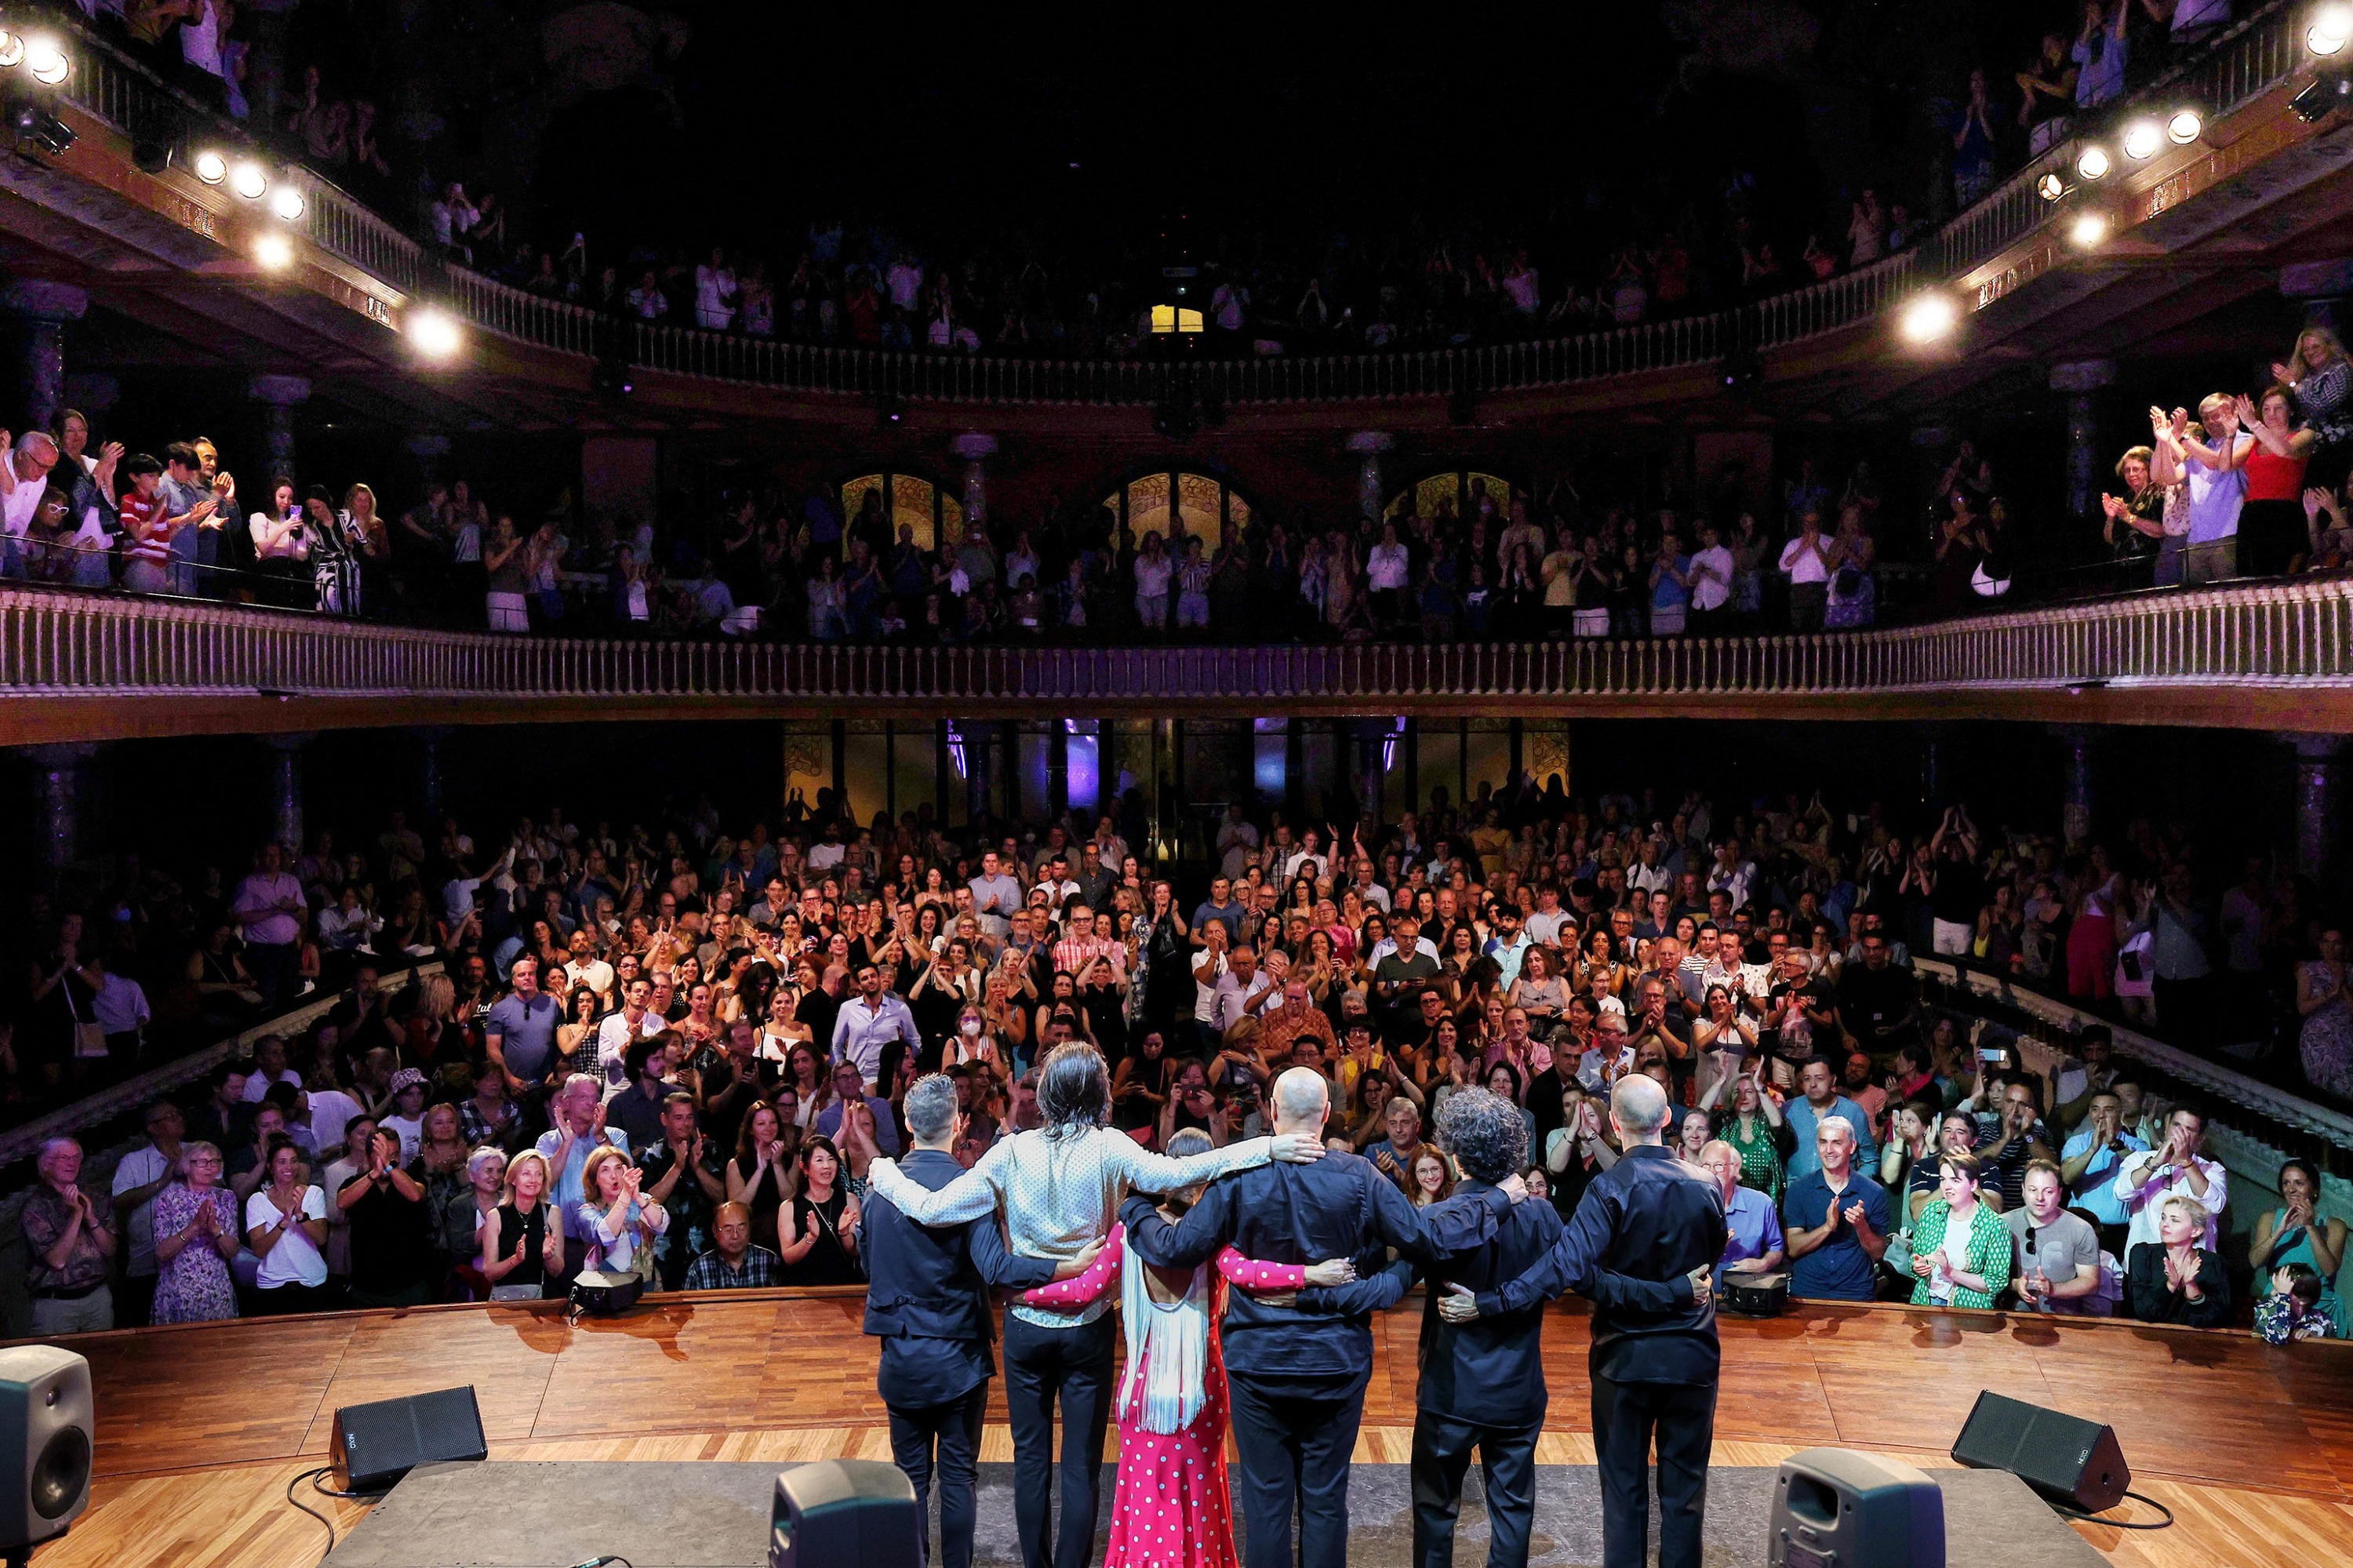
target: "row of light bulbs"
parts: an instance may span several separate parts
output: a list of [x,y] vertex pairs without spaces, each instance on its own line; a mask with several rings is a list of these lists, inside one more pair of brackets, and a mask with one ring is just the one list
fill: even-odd
[[[2135,120],[2126,126],[2120,140],[2123,155],[2134,163],[2145,162],[2158,154],[2168,143],[2183,147],[2198,143],[2203,132],[2202,115],[2194,109],[2182,107],[2160,121],[2153,116]],[[2098,182],[2110,173],[2115,164],[2109,151],[2098,143],[2087,143],[2079,151],[2075,163],[2075,174],[2085,183]],[[2037,192],[2047,201],[2059,201],[2070,188],[2064,177],[2055,170],[2045,174],[2037,181]]]
[[2324,58],[2334,57],[2345,51],[2349,42],[2353,42],[2353,5],[2333,0],[2317,7],[2309,18],[2306,37],[2306,47],[2312,54]]
[[0,28],[0,69],[13,69],[22,64],[34,80],[45,86],[54,86],[63,81],[69,73],[69,64],[62,48],[53,38],[38,36],[29,37]]
[[[305,197],[293,183],[281,181],[273,187],[260,163],[246,157],[232,163],[217,150],[203,149],[190,162],[196,177],[206,185],[226,187],[243,201],[259,202],[267,196],[271,213],[290,224],[299,221],[308,207]],[[454,317],[431,306],[419,306],[404,313],[404,331],[417,352],[430,359],[448,359],[462,346],[462,335]],[[297,255],[291,240],[282,232],[266,229],[253,238],[253,256],[265,271],[282,271],[292,265]]]

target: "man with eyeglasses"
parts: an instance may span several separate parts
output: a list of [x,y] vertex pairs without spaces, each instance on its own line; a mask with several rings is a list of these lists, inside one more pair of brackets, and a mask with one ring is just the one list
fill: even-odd
[[147,1324],[158,1271],[153,1228],[153,1202],[170,1180],[179,1160],[185,1131],[183,1114],[169,1101],[159,1101],[148,1107],[144,1120],[147,1144],[121,1157],[111,1181],[111,1205],[117,1230],[127,1234],[127,1255],[122,1291],[114,1304],[118,1327],[142,1327]]

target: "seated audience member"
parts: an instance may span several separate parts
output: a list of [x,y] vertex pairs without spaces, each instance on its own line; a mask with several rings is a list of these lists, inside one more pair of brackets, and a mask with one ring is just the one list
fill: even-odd
[[2010,1278],[2010,1237],[2000,1217],[1977,1200],[1980,1168],[1974,1155],[1947,1153],[1938,1156],[1939,1194],[1925,1206],[1912,1232],[1911,1269],[1915,1277],[1912,1304],[1989,1310]]
[[670,1224],[667,1210],[641,1196],[642,1172],[618,1150],[606,1146],[592,1152],[584,1169],[583,1186],[587,1195],[580,1204],[579,1227],[590,1245],[581,1266],[607,1273],[634,1274],[649,1282],[654,1278],[655,1242]]
[[2269,1288],[2254,1311],[2255,1331],[2267,1344],[2283,1345],[2307,1339],[2343,1338],[2341,1331],[2321,1306],[2323,1281],[2307,1265],[2291,1264],[2281,1266],[2265,1283]]
[[227,1265],[241,1246],[235,1196],[223,1182],[224,1161],[219,1149],[207,1141],[183,1143],[172,1180],[153,1200],[154,1241],[158,1272],[150,1320],[156,1324],[215,1320],[237,1317],[235,1284]]
[[290,1140],[280,1139],[267,1151],[265,1183],[246,1202],[246,1243],[259,1261],[255,1282],[258,1305],[264,1316],[324,1310],[335,1305],[323,1251],[327,1232],[327,1207],[322,1191],[310,1181],[302,1154]]
[[2106,1316],[2114,1307],[2101,1259],[2101,1245],[2093,1226],[2063,1206],[2063,1190],[2061,1170],[2048,1161],[2037,1160],[2029,1165],[2024,1180],[2022,1206],[2001,1216],[2013,1242],[2010,1284],[2021,1309],[2064,1314]]
[[432,1300],[435,1272],[434,1225],[423,1186],[401,1162],[401,1138],[388,1121],[372,1130],[366,1167],[343,1180],[334,1200],[347,1219],[351,1258],[350,1292],[353,1302],[363,1307],[403,1307],[421,1305]]
[[1720,1139],[1709,1142],[1700,1152],[1699,1162],[1724,1192],[1727,1229],[1726,1250],[1715,1267],[1715,1284],[1720,1288],[1726,1274],[1766,1274],[1779,1269],[1786,1256],[1784,1236],[1772,1200],[1765,1192],[1743,1184],[1744,1166],[1739,1150]]
[[85,1155],[78,1142],[67,1137],[44,1142],[36,1161],[40,1181],[27,1196],[20,1221],[26,1251],[26,1284],[32,1299],[32,1328],[41,1337],[108,1330],[115,1325],[108,1275],[116,1243],[109,1207],[94,1201],[78,1184]]
[[[1781,1215],[1788,1254],[1793,1264],[1790,1294],[1798,1298],[1866,1301],[1875,1298],[1875,1269],[1887,1246],[1891,1213],[1884,1191],[1855,1169],[1856,1139],[1852,1126],[1841,1117],[1825,1117],[1815,1129],[1817,1166],[1804,1174],[1790,1177],[1782,1200]],[[1827,1063],[1809,1064],[1827,1074]]]
[[565,1242],[562,1217],[554,1213],[549,1193],[549,1161],[535,1150],[518,1154],[508,1165],[505,1181],[508,1200],[496,1210],[495,1222],[481,1226],[481,1253],[477,1266],[494,1299],[502,1293],[527,1298],[543,1296],[564,1273]]
[[2124,1252],[2130,1215],[2124,1199],[2114,1189],[2122,1160],[2148,1148],[2147,1141],[2123,1124],[2122,1099],[2111,1087],[2092,1094],[2084,1122],[2069,1137],[2062,1150],[2061,1174],[2066,1184],[2068,1207],[2082,1209],[2092,1216],[2104,1248],[2114,1255]]
[[724,1202],[716,1209],[712,1221],[713,1248],[696,1258],[685,1273],[683,1287],[690,1290],[774,1287],[783,1282],[781,1259],[774,1252],[751,1243],[752,1215],[741,1202]]
[[2200,1154],[2204,1140],[2204,1118],[2194,1107],[2177,1107],[2165,1120],[2161,1146],[2122,1159],[2112,1190],[2129,1215],[2127,1244],[2133,1253],[2158,1239],[2160,1207],[2168,1197],[2187,1197],[2207,1214],[2198,1243],[2209,1253],[2213,1250],[2217,1234],[2216,1220],[2227,1204],[2227,1174],[2221,1164]]
[[480,1271],[480,1232],[493,1224],[503,1196],[507,1155],[493,1144],[472,1149],[463,1168],[467,1184],[448,1198],[438,1219],[442,1250],[449,1270],[451,1299],[486,1300],[489,1289]]
[[2160,1200],[2157,1208],[2157,1239],[2132,1246],[2127,1275],[2127,1300],[2133,1318],[2145,1322],[2199,1327],[2226,1326],[2232,1308],[2228,1280],[2219,1255],[2202,1242],[2211,1215],[2196,1197],[2177,1192]]
[[2316,1168],[2299,1157],[2283,1161],[2279,1181],[2283,1203],[2258,1218],[2249,1245],[2257,1308],[2274,1293],[2282,1270],[2302,1267],[2318,1281],[2317,1295],[2310,1305],[2334,1325],[2335,1337],[2348,1337],[2347,1307],[2335,1287],[2347,1245],[2348,1227],[2344,1220],[2317,1218],[2314,1210],[2321,1192]]

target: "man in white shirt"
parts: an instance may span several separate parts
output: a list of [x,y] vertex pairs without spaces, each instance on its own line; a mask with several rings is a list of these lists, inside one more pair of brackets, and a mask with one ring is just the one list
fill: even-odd
[[1277,999],[1280,993],[1268,974],[1257,968],[1254,949],[1246,944],[1235,947],[1229,955],[1227,971],[1219,978],[1212,997],[1208,1029],[1218,1040],[1245,1017],[1253,1016]]
[[1576,927],[1572,917],[1559,907],[1560,894],[1556,885],[1547,884],[1538,889],[1535,908],[1525,920],[1525,930],[1532,940],[1541,946],[1558,946],[1564,925],[1573,931]]
[[588,927],[583,927],[575,930],[569,940],[569,956],[563,970],[567,991],[585,985],[605,1003],[609,1003],[615,979],[613,966],[596,955],[593,938]]
[[603,1075],[605,1097],[608,1099],[628,1086],[624,1059],[629,1045],[638,1039],[659,1033],[667,1022],[649,1008],[652,982],[641,976],[629,981],[624,991],[624,1006],[601,1021],[597,1037],[598,1069]]
[[2204,1137],[2203,1116],[2189,1107],[2177,1107],[2167,1119],[2164,1140],[2156,1148],[2124,1158],[2112,1192],[2125,1205],[2128,1217],[2127,1258],[2130,1247],[2158,1241],[2158,1213],[2166,1198],[2186,1194],[2207,1212],[2206,1228],[2201,1245],[2210,1251],[2216,1245],[2217,1218],[2227,1202],[2227,1173],[2221,1164],[2199,1154]]
[[1778,568],[1789,578],[1791,628],[1795,632],[1820,631],[1826,611],[1830,576],[1828,545],[1821,535],[1821,519],[1819,512],[1810,509],[1801,515],[1799,533],[1786,545],[1778,558]]
[[1712,523],[1702,521],[1697,529],[1700,548],[1692,556],[1690,570],[1691,594],[1689,629],[1695,633],[1719,631],[1730,598],[1735,564],[1731,551],[1722,542],[1718,530]]
[[254,872],[240,881],[229,917],[239,925],[246,942],[245,961],[264,998],[265,1006],[273,1009],[291,994],[296,950],[307,908],[307,899],[299,881],[283,870],[283,852],[274,842],[263,846]]
[[884,1046],[894,1038],[905,1042],[911,1058],[922,1050],[922,1039],[909,1007],[896,995],[883,991],[880,969],[871,962],[859,965],[855,977],[860,992],[837,1010],[828,1052],[834,1064],[854,1063],[870,1090],[878,1088],[881,1057]]

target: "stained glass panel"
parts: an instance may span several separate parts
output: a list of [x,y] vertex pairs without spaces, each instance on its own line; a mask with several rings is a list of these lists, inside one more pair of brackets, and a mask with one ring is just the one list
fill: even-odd
[[1126,487],[1129,526],[1139,547],[1145,532],[1159,532],[1166,542],[1172,537],[1168,474],[1154,472],[1132,481]]
[[1217,480],[1195,473],[1177,474],[1178,509],[1185,532],[1201,537],[1207,548],[1215,549],[1221,538],[1220,484]]
[[927,481],[916,476],[899,474],[892,477],[892,539],[896,540],[900,526],[913,527],[918,546],[927,549],[936,547],[934,507],[934,487]]

